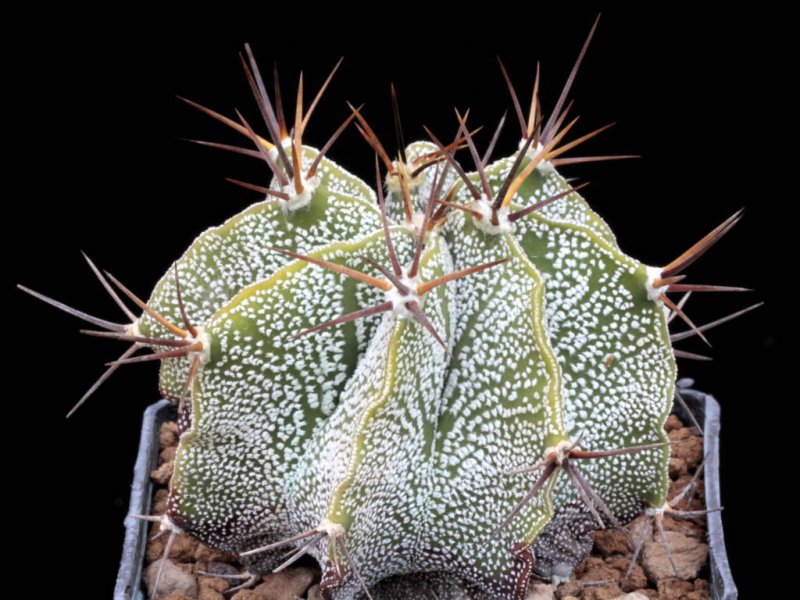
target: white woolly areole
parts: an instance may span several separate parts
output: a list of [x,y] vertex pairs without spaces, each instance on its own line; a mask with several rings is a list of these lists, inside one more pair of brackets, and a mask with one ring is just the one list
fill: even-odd
[[[411,222],[404,223],[405,228],[416,238],[418,238],[425,220],[425,214],[422,212],[417,212],[412,215]],[[424,240],[427,245],[429,236],[435,236],[437,233],[431,230],[426,233],[425,240]]]
[[425,218],[425,214],[421,212],[417,212],[412,216],[412,220],[410,224],[409,223],[409,228],[415,236],[418,236],[424,223]]
[[417,285],[417,278],[410,278],[404,273],[400,279],[401,283],[409,289],[408,293],[403,294],[394,286],[389,290],[385,292],[386,299],[392,303],[392,310],[394,314],[401,318],[407,318],[412,315],[405,306],[409,303],[415,301],[421,306],[420,296],[416,293]]
[[654,284],[656,280],[662,278],[661,273],[662,269],[659,267],[650,267],[646,267],[647,277],[646,288],[648,297],[651,301],[656,302],[658,301],[661,294],[666,292],[669,286],[667,285],[659,287],[655,287]]
[[481,214],[481,219],[474,219],[475,226],[486,233],[495,234],[507,233],[513,231],[513,225],[508,219],[509,212],[507,207],[502,207],[496,211],[498,224],[495,225],[491,222],[493,215],[492,201],[483,197],[474,203],[473,208]]
[[193,351],[188,354],[188,360],[191,362],[200,357],[200,364],[205,364],[209,362],[210,358],[210,336],[204,328],[200,327],[195,327],[197,334],[196,336],[187,339],[193,343],[198,342],[202,343],[202,349],[198,351]]
[[142,333],[140,328],[141,318],[138,318],[128,325],[125,330],[125,334],[130,336],[137,337],[143,337]]
[[561,465],[565,459],[569,458],[569,453],[575,448],[574,444],[568,440],[562,440],[554,446],[546,448],[544,454],[544,458],[547,459],[549,455],[554,454],[556,455],[556,459],[557,464]]
[[555,171],[555,167],[551,161],[543,160],[537,165],[536,170],[543,174],[547,174]]
[[308,206],[314,193],[320,182],[320,178],[318,175],[310,179],[302,178],[303,192],[297,194],[295,190],[294,183],[290,181],[287,186],[281,187],[280,191],[288,195],[289,199],[284,204],[285,208],[290,211],[294,211]]
[[395,169],[394,173],[387,173],[385,181],[387,187],[390,192],[397,193],[401,192],[402,188],[400,184],[400,173],[404,176],[408,190],[412,191],[419,187],[423,181],[423,172],[413,178],[412,174],[415,169],[413,165],[397,160],[392,163]]
[[[288,195],[289,199],[283,203],[284,210],[293,211],[306,207],[310,202],[313,194],[321,180],[319,173],[309,180],[302,176],[302,172],[307,166],[305,159],[305,152],[300,152],[301,171],[300,175],[303,188],[303,192],[297,195],[294,184],[294,181],[290,180],[286,186],[281,186],[274,177],[273,180],[273,185],[269,187]],[[291,155],[291,151],[293,146],[293,142],[291,138],[281,139],[281,146]],[[273,160],[278,165],[282,164],[276,145],[268,153]],[[273,199],[267,195],[266,200]]]
[[645,509],[645,515],[649,517],[654,517],[661,516],[670,510],[669,504],[665,503],[661,506],[657,507],[649,507]]
[[[293,144],[293,140],[287,137],[287,138],[281,140],[281,145],[284,150],[290,153]],[[267,152],[273,160],[277,162],[279,159],[279,153],[277,147],[273,145],[273,147]]]
[[[539,154],[544,151],[544,147],[539,140],[534,146],[532,143],[526,152],[526,154],[530,159],[534,159]],[[551,161],[543,160],[537,165],[536,170],[544,173],[553,171],[555,169]],[[528,139],[522,138],[517,149],[521,151]]]
[[159,531],[162,532],[168,531],[178,533],[183,533],[183,530],[172,522],[166,514],[161,516],[161,521],[159,525]]
[[[531,157],[535,156],[544,149],[544,148],[540,141],[537,141],[535,145],[531,144],[527,151],[527,155]],[[518,145],[518,150],[521,150],[525,146],[527,142],[527,138],[522,138]]]
[[337,523],[332,522],[325,517],[316,528],[318,532],[326,534],[331,539],[338,539],[344,537],[345,533],[345,530],[343,526]]

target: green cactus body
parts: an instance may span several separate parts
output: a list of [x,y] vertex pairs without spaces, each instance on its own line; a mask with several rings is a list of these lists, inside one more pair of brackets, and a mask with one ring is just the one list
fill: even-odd
[[[560,397],[561,373],[547,336],[543,310],[544,284],[538,272],[532,268],[518,244],[511,236],[487,236],[465,222],[462,241],[454,247],[454,255],[472,263],[510,256],[508,263],[457,282],[459,314],[456,345],[440,425],[436,498],[433,528],[438,547],[448,550],[447,564],[458,564],[473,582],[504,596],[517,586],[526,566],[511,550],[517,543],[530,544],[552,516],[552,504],[549,492],[537,497],[498,539],[487,545],[487,537],[505,515],[509,514],[531,486],[529,481],[503,477],[505,471],[540,460],[547,449],[566,438]],[[493,525],[487,527],[486,515],[496,515]]]
[[[211,113],[248,136],[274,174],[267,198],[200,236],[160,280],[146,305],[121,286],[146,312],[127,326],[98,322],[119,337],[162,353],[161,393],[185,404],[164,529],[187,532],[214,547],[236,551],[254,574],[275,569],[287,550],[312,554],[323,568],[322,589],[325,598],[345,600],[371,593],[378,597],[425,597],[524,598],[531,574],[564,578],[584,556],[594,529],[626,522],[644,510],[659,511],[666,507],[668,454],[664,424],[673,399],[676,366],[667,325],[668,311],[685,316],[664,295],[684,267],[705,250],[702,244],[663,269],[650,268],[622,253],[610,228],[560,175],[550,159],[560,154],[557,144],[572,124],[561,129],[563,96],[553,117],[543,128],[536,102],[518,152],[484,166],[463,118],[454,144],[415,142],[392,163],[357,109],[352,116],[385,164],[388,199],[302,142],[302,87],[293,132],[274,114],[253,61],[251,80],[275,144],[266,142],[249,129]],[[452,155],[460,144],[468,145],[479,170],[466,174]],[[708,247],[739,219],[736,215],[709,235]]]
[[[191,429],[183,435],[176,462],[171,508],[177,522],[226,548],[242,550],[242,527],[248,537],[288,531],[282,481],[301,455],[318,422],[331,416],[341,393],[371,335],[372,323],[364,322],[322,332],[318,335],[291,341],[291,330],[316,324],[309,320],[338,314],[375,300],[369,289],[359,289],[339,275],[296,261],[276,271],[269,279],[247,287],[209,319],[204,331],[211,341],[210,357],[193,382]],[[363,251],[378,256],[383,245],[382,235],[371,235],[352,243],[332,244],[314,253],[329,260],[343,262]],[[330,295],[315,294],[319,286],[336,290]],[[214,531],[220,522],[227,524],[220,533]]]
[[[169,522],[216,546],[245,552],[316,528],[318,537],[307,549],[325,568],[326,590],[334,597],[358,596],[362,582],[346,573],[352,559],[370,588],[398,576],[442,572],[490,597],[515,597],[525,587],[538,534],[548,525],[557,527],[562,508],[580,506],[579,492],[557,472],[495,538],[491,534],[527,493],[537,474],[510,475],[580,437],[581,447],[606,450],[664,442],[663,424],[671,399],[675,373],[663,307],[648,294],[648,269],[619,251],[607,227],[576,192],[514,223],[494,227],[470,214],[453,213],[442,227],[427,234],[418,279],[425,282],[478,264],[507,261],[438,288],[424,297],[422,308],[447,346],[447,351],[418,322],[394,311],[292,339],[292,334],[381,301],[380,291],[325,268],[267,250],[271,246],[303,250],[307,256],[363,270],[367,259],[386,265],[390,260],[375,201],[330,194],[331,182],[316,189],[309,206],[285,213],[279,201],[266,201],[202,236],[178,264],[188,315],[200,325],[211,347],[192,384],[192,425],[181,438],[170,495]],[[665,502],[667,454],[664,447],[588,461],[581,472],[619,520],[629,519],[645,505],[659,507]],[[541,166],[518,189],[509,210],[518,210],[570,187],[547,165]],[[403,266],[412,262],[421,213],[414,224],[391,226],[393,246]],[[178,319],[173,277],[166,274],[149,304]],[[515,156],[486,168],[493,193],[504,184]],[[416,212],[423,207],[435,177],[423,175],[409,194]],[[195,266],[212,262],[230,284],[215,293],[208,292],[209,272]],[[246,555],[255,570],[268,570],[278,564],[275,551]],[[187,360],[169,359],[181,365],[171,377],[172,389],[179,390]],[[395,192],[393,215],[402,220],[402,193]],[[429,145],[413,144],[407,155],[417,155]],[[346,542],[350,558],[343,558],[338,539]],[[295,233],[317,223],[314,235]],[[225,261],[216,261],[221,246],[226,247]],[[470,206],[461,189],[456,200]]]
[[[394,574],[413,573],[426,564],[425,547],[429,503],[440,399],[448,358],[446,351],[423,329],[407,318],[392,317],[382,319],[356,371],[344,391],[336,414],[321,426],[290,482],[288,498],[301,522],[308,528],[323,522],[342,526],[356,563],[380,565],[375,573],[365,573],[369,585]],[[425,297],[424,310],[444,339],[450,338],[452,305],[449,291],[443,286]],[[445,241],[439,236],[433,236],[421,258],[420,273],[423,280],[449,272],[451,264]],[[321,544],[318,553],[321,563],[330,567],[330,545]],[[409,255],[398,246],[399,257]]]
[[[184,254],[157,284],[147,304],[175,323],[181,320],[176,291],[175,266],[179,272],[181,285],[186,288],[185,300],[187,313],[192,322],[203,323],[248,285],[266,279],[288,262],[285,257],[268,249],[269,245],[308,251],[332,242],[356,239],[380,228],[380,215],[375,205],[375,194],[365,183],[324,157],[318,169],[314,188],[307,205],[299,208],[288,207],[281,201],[268,199],[250,207],[218,227],[212,228],[200,235]],[[189,367],[184,360],[167,359],[161,363],[160,390],[165,397],[176,399],[180,397]],[[150,336],[171,338],[170,332],[146,314],[139,325],[143,334]],[[305,164],[311,163],[318,153],[315,149],[304,147]]]
[[[563,377],[562,400],[571,440],[581,436],[582,445],[594,448],[627,447],[667,442],[663,427],[673,396],[676,371],[664,308],[656,299],[650,287],[651,269],[620,252],[607,226],[588,206],[583,198],[575,192],[515,222],[514,234],[525,254],[546,283],[544,310],[550,341],[557,356]],[[639,512],[641,499],[657,504],[665,501],[668,480],[664,466],[668,453],[666,447],[587,463],[587,473],[600,468],[594,485],[613,507],[616,514],[631,515]],[[530,177],[523,185],[514,201],[523,208],[569,189],[568,183],[546,165],[538,177]],[[617,498],[608,484],[625,471],[629,481],[617,490],[631,493],[627,499]],[[650,471],[637,473],[631,470],[629,462]]]
[[[607,227],[578,194],[572,194],[516,222],[514,234],[524,252],[546,283],[543,309],[550,339],[562,373],[561,400],[570,440],[578,440],[585,448],[606,449],[642,446],[667,442],[663,427],[673,398],[676,370],[663,306],[648,291],[650,272],[644,265],[620,252]],[[640,513],[642,505],[660,507],[666,503],[668,447],[664,446],[583,463],[581,473],[619,519],[625,521]],[[566,182],[554,171],[546,167],[525,182],[514,201],[522,208],[569,188]],[[553,490],[554,503],[561,507],[582,505],[576,488],[562,477]],[[557,565],[549,565],[558,575],[567,576],[572,567],[567,563],[560,573]],[[549,549],[543,548],[538,553],[540,567]],[[568,529],[569,524],[555,522],[552,527]],[[567,521],[575,515],[565,515]]]

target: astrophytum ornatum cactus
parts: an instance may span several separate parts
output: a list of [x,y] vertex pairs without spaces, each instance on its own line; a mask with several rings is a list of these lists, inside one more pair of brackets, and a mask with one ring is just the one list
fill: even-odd
[[[267,198],[200,236],[170,268],[145,304],[113,277],[91,267],[131,321],[122,325],[97,319],[32,292],[105,330],[94,334],[128,341],[132,346],[109,369],[138,361],[161,360],[160,391],[179,404],[180,437],[166,515],[158,518],[164,530],[188,532],[212,547],[236,551],[254,575],[271,571],[308,552],[323,568],[321,589],[326,597],[447,597],[524,598],[530,575],[565,578],[589,550],[593,529],[618,526],[644,511],[657,517],[673,508],[667,503],[669,449],[663,427],[673,401],[677,367],[667,322],[676,315],[690,326],[683,336],[702,335],[667,293],[732,289],[679,283],[684,269],[737,222],[736,214],[667,267],[649,267],[622,253],[607,225],[557,171],[559,164],[617,157],[565,158],[561,155],[601,130],[567,141],[575,121],[568,120],[565,102],[575,70],[549,118],[542,117],[535,84],[530,114],[526,118],[509,83],[523,138],[517,153],[492,162],[495,137],[481,156],[464,116],[458,114],[454,141],[415,142],[391,159],[357,108],[321,151],[302,145],[303,132],[326,84],[305,112],[300,81],[294,121],[287,124],[278,94],[274,105],[248,47],[245,67],[269,135],[262,139],[240,114],[236,121],[189,102],[247,136],[252,148],[221,147],[262,159],[273,173],[269,189],[243,183]],[[324,156],[341,131],[353,121],[376,152],[377,192]],[[477,170],[467,173],[453,155],[467,149]],[[128,309],[108,279],[144,312],[139,317]],[[382,183],[378,159],[388,172]],[[146,347],[155,353],[133,356]]]

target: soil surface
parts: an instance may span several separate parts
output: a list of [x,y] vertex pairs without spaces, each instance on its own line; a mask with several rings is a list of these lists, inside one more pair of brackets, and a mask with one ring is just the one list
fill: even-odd
[[[706,542],[705,519],[679,520],[666,514],[663,519],[664,538],[670,547],[671,561],[652,518],[639,517],[627,526],[628,532],[609,529],[595,532],[593,553],[577,568],[571,581],[555,585],[548,582],[532,581],[527,600],[711,600],[707,572],[708,546]],[[240,590],[231,595],[226,591],[242,582],[203,574],[238,575],[244,571],[233,554],[212,550],[185,534],[178,534],[163,569],[158,598],[165,600],[272,600],[319,599],[318,585],[319,571],[312,567],[301,566],[265,576],[253,588]],[[674,508],[683,511],[700,511],[704,509],[704,489],[702,478],[703,439],[696,428],[686,426],[673,414],[665,426],[672,444],[669,470],[671,479],[670,500],[686,492]],[[170,479],[178,438],[176,423],[170,422],[161,426],[159,467],[150,474],[154,484],[153,515],[162,515],[166,509],[167,485]],[[151,540],[147,547],[143,580],[151,593],[166,544],[166,535]],[[635,564],[629,569],[636,545],[641,547]],[[158,524],[152,524],[150,536],[157,535]]]

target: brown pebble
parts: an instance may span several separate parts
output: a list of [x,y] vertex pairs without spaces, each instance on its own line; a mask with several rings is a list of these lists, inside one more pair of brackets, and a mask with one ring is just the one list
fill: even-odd
[[226,600],[222,592],[226,591],[230,586],[229,582],[221,578],[207,577],[201,577],[198,579],[199,583],[199,600]]
[[157,600],[194,600],[194,598],[177,592],[174,592],[164,596],[160,594]]
[[646,586],[647,584],[647,578],[641,566],[636,563],[632,568],[624,589],[627,591],[637,590]]
[[198,541],[189,535],[180,533],[176,535],[174,542],[171,548],[169,558],[181,562],[193,561]]
[[652,530],[652,523],[648,518],[642,515],[630,522],[627,526],[630,538],[635,543],[642,539],[643,534],[642,531],[642,527],[646,527]]
[[627,538],[624,532],[618,529],[606,529],[594,532],[594,550],[604,556],[608,556],[622,554],[627,554],[629,550],[628,545]]
[[299,568],[287,569],[278,573],[269,574],[264,577],[264,582],[256,587],[254,591],[261,594],[265,598],[271,600],[293,600],[297,597],[303,596],[307,590],[312,584],[315,578],[315,573],[310,569],[301,567]]
[[562,600],[572,597],[579,597],[582,592],[582,587],[580,583],[574,580],[560,584],[556,590],[556,597]]
[[[159,583],[159,595],[166,595],[176,592],[193,598],[197,598],[197,582],[195,578],[191,573],[187,573],[183,567],[170,560],[164,560],[164,565],[161,577]],[[150,595],[153,595],[155,583],[157,578],[162,561],[160,560],[150,564],[145,570],[143,574],[144,581]]]
[[[634,564],[622,591],[631,592],[647,585],[647,579],[640,565]],[[630,556],[617,556],[606,558],[606,564],[610,567],[616,570],[619,575],[618,581],[621,586],[622,579],[630,566]]]
[[614,600],[624,594],[617,584],[607,584],[584,586],[582,597],[585,600]]
[[261,594],[257,593],[253,590],[240,590],[234,594],[231,600],[271,600],[266,598]]
[[161,464],[174,461],[177,450],[177,446],[172,446],[162,450],[159,454],[159,464]]
[[696,590],[688,593],[686,596],[686,600],[711,600],[711,596],[708,590]]
[[[176,534],[171,550],[169,558],[177,562],[184,563],[188,561],[193,561],[198,542],[193,538],[186,534]],[[169,536],[169,534],[164,534],[158,538],[149,541],[146,550],[146,556],[148,561],[152,562],[160,559],[163,555]],[[151,530],[153,534],[158,533],[158,524]]]
[[[678,578],[685,580],[694,579],[705,565],[708,553],[708,545],[698,540],[675,531],[666,531],[665,536],[671,552],[673,560],[678,571]],[[665,551],[660,539],[651,539],[645,542],[642,552],[642,565],[649,580],[653,582],[663,579],[674,578],[675,574],[671,563]]]
[[169,421],[171,422],[166,422],[161,425],[159,433],[159,448],[163,450],[166,448],[176,446],[178,442],[178,428],[175,422]]
[[658,600],[658,593],[656,590],[649,588],[637,589],[636,592],[644,596],[650,600]]
[[[687,492],[675,507],[681,510],[700,510],[704,508],[704,485],[703,485],[702,477],[693,485],[693,489]],[[684,491],[691,483],[691,476],[686,474],[680,476],[675,480],[671,482],[668,494],[669,501],[674,501],[678,495],[682,495]]]
[[159,489],[154,493],[153,500],[153,506],[151,514],[156,515],[162,515],[166,512],[169,493],[167,489]]
[[173,470],[173,462],[169,462],[161,465],[155,470],[151,472],[150,477],[156,484],[164,486],[168,484],[172,476]]
[[230,583],[226,580],[222,578],[216,577],[206,577],[204,576],[199,578],[200,586],[201,589],[206,588],[211,589],[217,592],[223,592],[229,589]]
[[607,565],[603,558],[590,555],[576,573],[578,581],[585,585],[586,583],[610,580],[616,582],[620,581],[621,577],[619,571]]
[[158,524],[154,524],[151,528],[148,542],[146,547],[145,554],[146,562],[151,563],[158,560],[162,557],[165,547],[163,538],[166,536],[162,536],[156,539],[152,539],[155,534],[158,533]]
[[680,580],[673,578],[666,578],[658,581],[658,585],[657,585],[659,596],[658,595],[659,600],[684,600],[686,596],[693,588],[693,584],[689,582]]
[[225,596],[222,594],[213,590],[206,588],[201,588],[199,591],[198,600],[225,600]]
[[683,428],[670,432],[668,435],[671,442],[671,456],[684,459],[691,470],[695,467],[703,460],[703,445],[702,438],[695,434],[694,430],[687,428]]
[[710,588],[708,580],[701,578],[697,578],[694,583],[694,591],[710,591]]
[[308,591],[307,596],[307,600],[322,600],[319,584],[314,584]]
[[665,431],[670,432],[680,429],[684,427],[683,423],[680,420],[675,414],[671,414],[668,418],[665,424]]
[[536,582],[529,585],[528,594],[525,600],[555,600],[553,585],[544,583]]
[[683,458],[676,457],[670,458],[668,464],[669,476],[674,479],[680,476],[688,473],[688,467],[686,462]]
[[699,541],[705,541],[705,528],[701,526],[695,520],[690,520],[674,519],[670,517],[666,517],[663,521],[663,524],[665,531],[672,531],[679,532],[686,536]]

